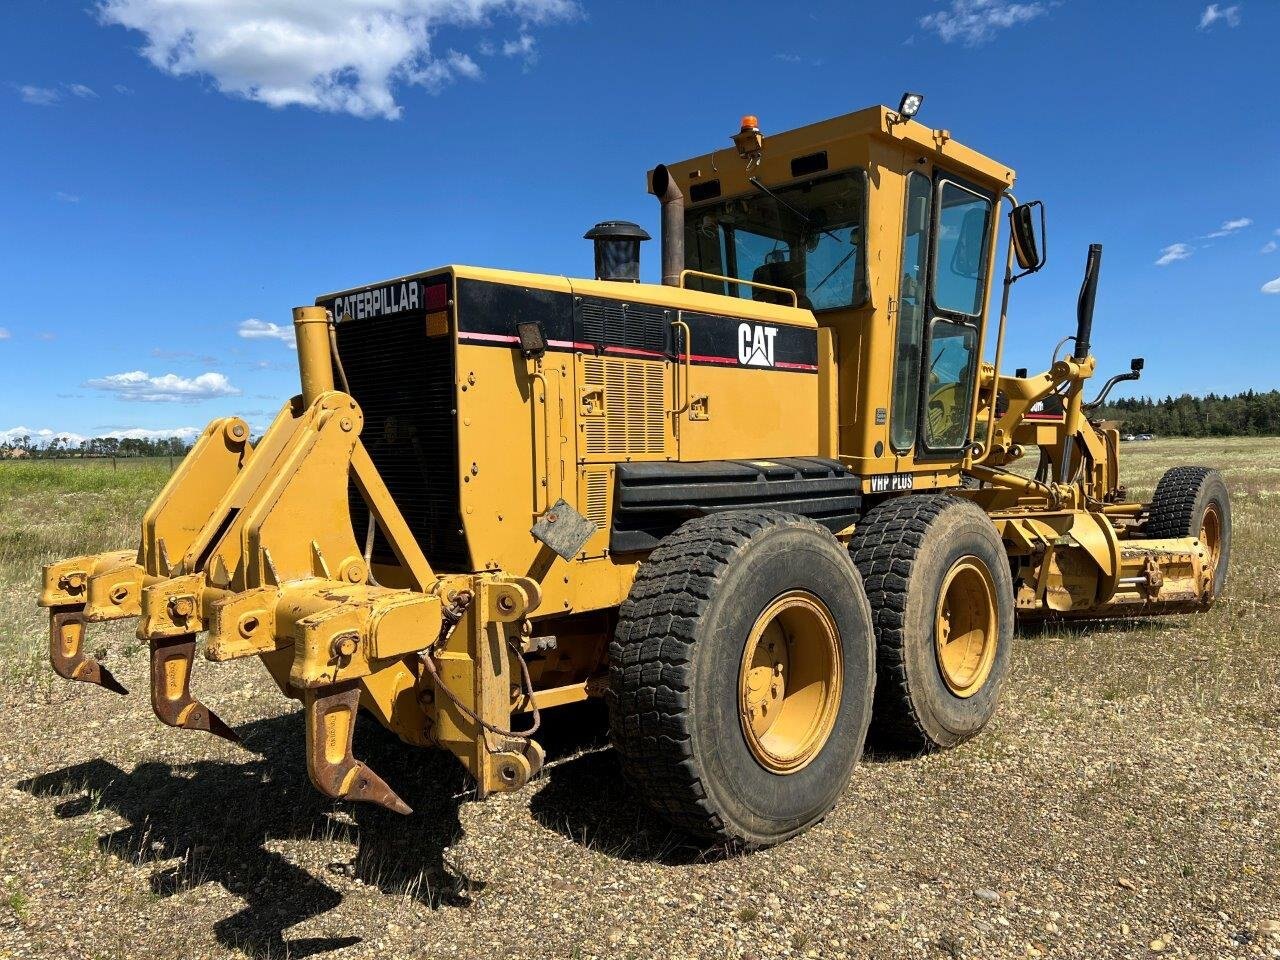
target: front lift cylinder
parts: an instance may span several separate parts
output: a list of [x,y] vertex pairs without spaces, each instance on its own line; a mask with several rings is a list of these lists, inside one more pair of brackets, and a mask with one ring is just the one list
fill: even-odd
[[303,405],[309,407],[322,393],[334,390],[333,363],[330,349],[328,312],[324,307],[305,306],[294,308],[293,314],[301,380]]

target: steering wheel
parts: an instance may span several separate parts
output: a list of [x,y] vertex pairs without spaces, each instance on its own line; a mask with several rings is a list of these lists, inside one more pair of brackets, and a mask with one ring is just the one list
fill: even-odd
[[965,405],[962,401],[961,392],[957,383],[947,382],[930,391],[926,411],[928,435],[931,439],[943,439],[963,436],[965,425],[960,421]]

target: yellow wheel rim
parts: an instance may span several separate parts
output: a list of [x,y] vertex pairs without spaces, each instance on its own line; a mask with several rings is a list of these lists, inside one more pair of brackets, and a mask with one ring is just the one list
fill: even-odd
[[739,690],[739,713],[746,742],[758,762],[773,773],[790,774],[802,769],[823,749],[834,727],[842,692],[843,664],[837,624],[825,604],[810,592],[799,590],[780,595],[760,614],[748,637],[741,664]]
[[1207,551],[1209,556],[1207,567],[1210,572],[1216,572],[1221,550],[1222,520],[1217,503],[1210,503],[1206,508],[1202,519],[1199,537],[1201,543]]
[[991,674],[998,643],[998,611],[993,580],[985,565],[975,557],[969,556],[958,560],[947,573],[939,599],[935,620],[935,638],[938,664],[944,681],[951,692],[959,697],[970,697],[980,690]]

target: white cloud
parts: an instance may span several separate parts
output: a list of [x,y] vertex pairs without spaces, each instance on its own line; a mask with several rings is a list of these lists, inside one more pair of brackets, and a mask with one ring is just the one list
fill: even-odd
[[467,54],[452,50],[438,56],[432,48],[434,33],[441,27],[485,27],[493,17],[512,16],[529,25],[575,17],[579,11],[575,0],[327,0],[323,3],[290,0],[101,0],[99,11],[104,22],[139,31],[146,37],[141,53],[159,70],[174,76],[209,76],[221,92],[280,108],[293,105],[369,118],[399,119],[402,110],[395,97],[395,87],[412,83],[435,91],[454,79],[478,79],[481,70]]
[[0,341],[7,340],[11,338],[11,332],[6,328],[0,327]]
[[33,429],[23,426],[19,426],[6,430],[0,431],[0,442],[12,443],[26,436],[34,446],[47,446],[49,442],[55,439],[65,440],[72,444],[81,444],[86,438],[80,434],[64,431],[55,431],[47,428]]
[[780,52],[773,54],[773,59],[787,63],[798,63],[802,62],[802,57],[793,53]]
[[536,39],[526,31],[522,31],[517,38],[505,41],[502,45],[501,51],[504,56],[521,59],[523,63],[524,72],[530,71],[538,62],[539,54],[536,48]]
[[246,339],[269,339],[278,340],[284,343],[292,349],[296,349],[296,337],[292,328],[254,318],[242,320],[237,331],[239,337]]
[[1221,7],[1216,3],[1208,5],[1203,12],[1199,22],[1198,29],[1203,31],[1208,29],[1218,22],[1225,22],[1228,27],[1237,27],[1240,22],[1240,5]]
[[62,202],[74,204],[80,202],[81,197],[62,191],[57,191],[54,195],[56,199]]
[[1174,262],[1186,259],[1192,255],[1192,248],[1188,245],[1184,243],[1176,243],[1163,248],[1161,255],[1154,264],[1160,266],[1166,266]]
[[1261,287],[1261,292],[1267,294],[1280,294],[1280,277],[1278,277],[1266,283]]
[[101,433],[95,433],[93,437],[102,437],[122,439],[146,439],[153,440],[177,437],[186,441],[194,440],[202,432],[201,428],[190,426],[166,429],[132,428],[116,429]]
[[1224,221],[1219,229],[1206,235],[1206,239],[1212,239],[1224,237],[1236,232],[1253,224],[1253,219],[1246,217],[1242,217]]
[[517,39],[505,41],[502,46],[503,56],[514,57],[518,56],[527,58],[535,54],[536,41],[534,37],[527,33],[521,33]]
[[142,371],[132,371],[89,380],[85,386],[112,393],[122,400],[150,402],[195,402],[220,397],[238,395],[241,391],[232,385],[223,374],[214,372],[203,373],[193,378],[187,378],[171,373],[153,377]]
[[124,84],[115,84],[113,88],[116,93],[121,95],[128,96],[133,94],[135,90]]
[[19,85],[18,90],[21,97],[26,103],[41,106],[49,106],[58,102],[61,98],[60,92],[55,88],[43,87],[32,85]]
[[1044,2],[1010,2],[1006,0],[950,0],[948,8],[922,17],[919,22],[923,28],[935,31],[945,43],[960,41],[969,46],[976,46],[993,39],[997,32],[1029,21],[1047,13],[1048,4]]
[[47,428],[34,429],[23,426],[19,426],[5,430],[0,430],[0,443],[12,443],[26,436],[34,446],[45,447],[56,438],[73,446],[81,445],[92,438],[140,439],[156,440],[177,437],[189,443],[199,436],[202,430],[192,426],[164,429],[134,428],[113,429],[84,435],[69,431],[57,431]]
[[56,104],[64,98],[64,94],[69,94],[81,99],[97,99],[98,95],[93,89],[85,85],[76,83],[64,83],[57,87],[45,87],[27,84],[17,86],[20,95],[24,101],[30,104],[41,106],[50,106]]
[[1274,252],[1278,249],[1280,249],[1280,244],[1273,240],[1266,243],[1259,251],[1263,254],[1269,254]]

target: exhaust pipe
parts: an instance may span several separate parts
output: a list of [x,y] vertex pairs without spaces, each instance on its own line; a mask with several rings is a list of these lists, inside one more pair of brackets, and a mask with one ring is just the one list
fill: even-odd
[[1077,314],[1077,331],[1074,354],[1075,359],[1083,361],[1089,355],[1094,309],[1102,256],[1102,244],[1095,243],[1090,245],[1088,252],[1085,275],[1078,299]]
[[657,197],[661,205],[661,236],[662,284],[680,286],[680,273],[685,269],[684,196],[667,167],[661,163],[652,171],[650,192]]

